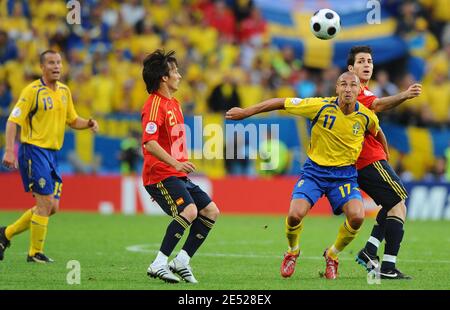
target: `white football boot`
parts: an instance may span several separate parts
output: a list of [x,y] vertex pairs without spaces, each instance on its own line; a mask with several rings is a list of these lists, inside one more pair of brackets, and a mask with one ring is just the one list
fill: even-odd
[[182,279],[189,283],[198,283],[192,272],[192,267],[188,264],[186,265],[181,262],[176,258],[174,258],[168,265],[171,271],[177,274],[182,277]]
[[158,278],[166,282],[171,283],[179,283],[180,279],[169,270],[169,266],[168,265],[164,265],[156,266],[150,265],[147,270],[147,275],[152,278]]

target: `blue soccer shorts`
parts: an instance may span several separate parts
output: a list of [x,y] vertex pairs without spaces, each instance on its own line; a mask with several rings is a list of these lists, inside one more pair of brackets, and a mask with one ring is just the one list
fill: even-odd
[[53,195],[55,199],[60,199],[62,188],[62,179],[57,170],[57,151],[41,148],[37,146],[29,144],[21,144],[19,148],[18,158],[19,168],[24,188],[26,192],[31,192],[43,195]]
[[354,166],[338,167],[328,167],[320,166],[309,160],[303,166],[303,173],[295,185],[292,195],[292,199],[305,199],[313,206],[323,194],[327,197],[331,205],[334,214],[338,215],[343,212],[342,208],[346,203],[352,199],[357,199],[362,201],[362,197],[358,186],[356,170]]

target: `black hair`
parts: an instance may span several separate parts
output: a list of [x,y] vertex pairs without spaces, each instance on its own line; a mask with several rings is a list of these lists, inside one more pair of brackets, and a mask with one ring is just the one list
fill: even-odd
[[158,49],[146,57],[143,62],[143,69],[142,73],[143,79],[146,85],[147,92],[152,93],[159,89],[162,77],[169,76],[170,66],[169,68],[169,63],[175,64],[177,66],[177,61],[174,55],[175,51],[170,51],[167,53],[163,50]]
[[355,60],[356,55],[359,53],[367,53],[371,55],[372,57],[372,50],[370,46],[365,45],[363,46],[353,46],[350,51],[347,58],[347,66],[354,66]]
[[48,54],[57,54],[59,53],[53,50],[46,50],[40,54],[40,64],[43,64],[45,61],[45,56]]

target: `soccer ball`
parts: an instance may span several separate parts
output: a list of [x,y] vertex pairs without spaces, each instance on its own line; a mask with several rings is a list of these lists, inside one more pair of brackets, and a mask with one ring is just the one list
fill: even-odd
[[338,14],[334,11],[330,9],[320,9],[311,17],[310,22],[310,27],[313,34],[318,38],[324,40],[328,40],[333,38],[340,32],[341,26],[340,18]]

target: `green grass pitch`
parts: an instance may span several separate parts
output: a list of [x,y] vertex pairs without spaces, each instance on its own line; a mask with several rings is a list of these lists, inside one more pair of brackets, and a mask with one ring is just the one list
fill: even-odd
[[[171,218],[165,217],[110,215],[62,212],[50,219],[45,253],[57,261],[53,264],[45,265],[25,263],[29,240],[29,231],[13,239],[11,247],[7,249],[4,260],[0,262],[0,290],[20,289],[114,289],[189,290],[193,289],[220,290],[260,290],[361,289],[365,290],[390,289],[404,290],[415,289],[450,289],[450,224],[444,221],[426,221],[406,222],[405,234],[397,266],[415,279],[408,281],[383,281],[379,284],[368,284],[365,271],[354,262],[355,253],[363,246],[374,222],[367,218],[359,236],[340,256],[339,278],[333,282],[319,277],[319,272],[324,270],[323,250],[333,242],[343,217],[310,217],[305,219],[305,227],[301,241],[302,252],[294,275],[288,279],[280,278],[279,267],[286,244],[284,233],[284,216],[258,216],[222,215],[207,240],[191,262],[194,273],[199,281],[198,285],[184,283],[170,284],[146,277],[146,269],[155,256],[167,224]],[[69,260],[78,260],[81,267],[81,284],[69,285],[66,280],[69,270],[66,265]],[[16,219],[20,212],[0,212],[0,223],[4,225]],[[175,252],[182,246],[183,238]]]

